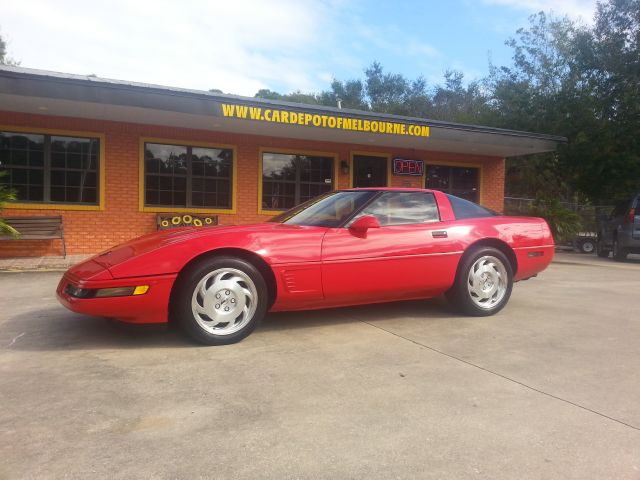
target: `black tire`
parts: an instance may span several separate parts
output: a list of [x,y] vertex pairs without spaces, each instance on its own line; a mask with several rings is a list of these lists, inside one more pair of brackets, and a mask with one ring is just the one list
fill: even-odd
[[[451,306],[462,313],[472,316],[490,316],[500,311],[507,303],[510,297],[513,286],[513,272],[511,264],[508,259],[500,250],[490,247],[477,247],[465,252],[459,264],[454,284],[446,294]],[[479,306],[475,298],[479,301],[479,297],[477,295],[470,293],[469,287],[470,283],[469,277],[472,269],[483,257],[492,258],[491,262],[502,266],[502,270],[506,276],[506,284],[502,297],[493,304],[487,303],[487,306],[483,307]],[[500,273],[499,270],[494,268],[494,275],[491,277],[496,279],[496,273]],[[497,275],[498,279],[503,275]]]
[[609,249],[605,248],[604,242],[601,237],[598,237],[596,245],[596,252],[598,257],[603,258],[608,258],[610,253]]
[[626,249],[620,247],[617,238],[614,238],[613,245],[613,257],[616,261],[623,262],[626,260],[628,253]]
[[589,238],[587,238],[579,241],[578,246],[580,252],[586,254],[590,254],[594,253],[595,250],[596,252],[596,243],[593,239]]
[[[250,262],[234,257],[211,257],[195,264],[180,275],[173,298],[172,315],[186,333],[196,341],[206,345],[224,345],[238,342],[250,334],[257,326],[266,314],[269,303],[267,285],[262,275]],[[196,294],[196,289],[202,280],[206,297],[200,293]],[[215,324],[213,318],[228,318],[231,322]],[[202,308],[202,313],[195,313],[193,308]],[[246,316],[243,306],[252,314]],[[193,301],[197,307],[191,306]],[[247,290],[250,294],[244,294]],[[220,315],[216,317],[208,315]]]

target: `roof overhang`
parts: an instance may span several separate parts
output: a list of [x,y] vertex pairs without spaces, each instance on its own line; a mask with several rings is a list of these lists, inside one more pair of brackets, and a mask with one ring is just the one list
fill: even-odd
[[[567,141],[564,137],[445,122],[360,111],[261,99],[105,79],[89,76],[74,75],[15,67],[1,66],[0,71],[0,110],[28,113],[178,127],[204,130],[364,145],[392,147],[498,157],[509,157],[554,151],[559,143]],[[256,120],[225,116],[223,105],[261,109],[262,113],[279,111],[278,120],[282,120],[281,112],[287,112],[287,122]],[[321,125],[314,126],[311,119],[332,117],[350,128],[329,128],[325,119]],[[381,128],[386,124],[397,125],[395,133],[364,131],[363,126],[374,123]],[[428,127],[428,136],[407,134],[409,126],[418,127]],[[302,122],[294,121],[300,115],[307,118]]]

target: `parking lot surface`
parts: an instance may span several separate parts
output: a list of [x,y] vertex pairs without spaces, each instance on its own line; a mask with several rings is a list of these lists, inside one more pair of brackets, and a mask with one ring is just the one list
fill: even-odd
[[134,329],[71,313],[58,304],[53,293],[61,272],[0,273],[0,478],[307,478],[640,479],[640,261],[619,262],[563,253],[540,277],[516,284],[509,305],[495,317],[477,319],[452,315],[442,299],[311,312],[271,314],[257,331],[239,344],[222,347],[200,347],[173,330]]

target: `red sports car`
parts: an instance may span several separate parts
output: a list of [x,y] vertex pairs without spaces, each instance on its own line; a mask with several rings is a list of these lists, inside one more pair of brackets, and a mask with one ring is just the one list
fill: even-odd
[[547,223],[539,218],[502,216],[469,201],[434,190],[386,188],[335,191],[311,200],[262,224],[174,229],[146,235],[111,249],[73,267],[65,273],[57,289],[58,298],[67,308],[84,314],[116,318],[129,323],[157,323],[175,319],[196,341],[213,345],[237,342],[252,332],[267,312],[314,309],[433,297],[445,293],[453,306],[471,316],[488,316],[501,310],[509,299],[514,281],[530,278],[548,266],[554,254],[554,242]]

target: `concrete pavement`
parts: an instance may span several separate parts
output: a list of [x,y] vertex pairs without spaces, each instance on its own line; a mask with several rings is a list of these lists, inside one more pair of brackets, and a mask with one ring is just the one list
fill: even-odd
[[640,479],[640,262],[621,263],[565,254],[538,278],[516,284],[510,303],[498,316],[480,319],[451,315],[442,299],[312,312],[271,314],[256,332],[239,344],[222,347],[198,347],[173,331],[126,328],[68,312],[56,302],[53,291],[61,273],[0,273],[0,478],[307,478]]

